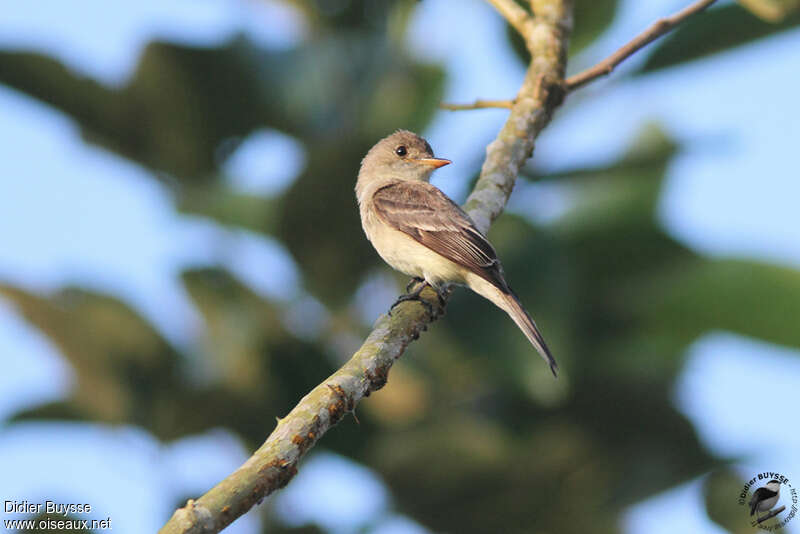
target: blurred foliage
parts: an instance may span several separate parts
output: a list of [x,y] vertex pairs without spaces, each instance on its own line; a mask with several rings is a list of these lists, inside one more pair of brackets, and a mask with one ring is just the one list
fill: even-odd
[[[319,10],[320,29],[298,48],[282,51],[259,48],[242,36],[213,50],[155,41],[147,46],[131,79],[122,88],[109,88],[76,75],[52,58],[28,52],[0,52],[0,81],[49,103],[77,120],[86,139],[153,169],[155,175],[174,188],[179,208],[280,237],[296,258],[313,292],[341,302],[352,293],[366,269],[378,263],[365,239],[349,242],[347,255],[341,254],[341,235],[357,235],[361,231],[356,210],[341,207],[353,204],[354,165],[377,139],[398,128],[421,130],[437,108],[443,82],[443,70],[410,58],[400,42],[387,36],[385,24],[373,25],[375,21],[394,21],[408,11],[409,2],[348,2],[339,9]],[[279,203],[227,191],[221,172],[224,157],[249,131],[268,126],[295,137],[309,149],[306,167]],[[338,282],[330,285],[325,279],[332,273]]]
[[116,424],[129,423],[139,425],[164,441],[226,425],[246,439],[252,447],[265,438],[264,413],[286,414],[297,401],[296,392],[310,389],[319,382],[319,377],[334,371],[318,345],[296,339],[281,326],[276,309],[223,271],[211,269],[184,273],[184,281],[190,294],[206,320],[207,328],[198,355],[182,357],[158,335],[156,331],[125,304],[114,298],[69,287],[53,295],[41,296],[7,286],[0,286],[0,295],[14,303],[22,315],[49,337],[72,366],[76,377],[72,396],[67,400],[44,405],[20,414],[16,418],[61,418],[90,420]]
[[749,507],[738,504],[738,497],[746,481],[729,469],[712,472],[704,481],[703,487],[705,503],[710,518],[721,527],[732,534],[750,534],[754,530],[749,524]]
[[[286,414],[297,400],[338,366],[343,340],[361,339],[367,330],[354,319],[350,298],[380,262],[362,235],[352,191],[360,159],[376,139],[399,127],[424,131],[442,95],[444,71],[409,55],[402,41],[416,2],[292,0],[310,26],[309,38],[290,50],[264,49],[241,36],[215,48],[194,48],[167,42],[150,42],[126,85],[114,89],[77,75],[52,58],[33,53],[0,51],[0,81],[63,111],[79,124],[86,140],[142,164],[173,191],[177,210],[275,237],[287,247],[302,271],[304,288],[328,308],[329,327],[312,339],[299,337],[284,325],[292,303],[267,301],[222,268],[192,269],[180,276],[206,327],[188,354],[170,345],[128,305],[115,297],[69,287],[48,295],[0,284],[0,295],[54,342],[73,370],[75,379],[70,398],[17,414],[16,418],[73,419],[140,426],[165,441],[220,427],[229,428],[254,448],[272,431],[272,418]],[[319,445],[369,465],[388,483],[397,508],[437,532],[620,532],[620,513],[632,503],[725,465],[728,459],[712,457],[699,442],[692,424],[674,407],[670,397],[688,345],[707,332],[720,329],[799,348],[800,272],[751,261],[704,258],[674,240],[661,229],[655,214],[665,172],[680,146],[652,124],[637,136],[626,155],[609,165],[534,177],[569,191],[570,210],[551,225],[536,226],[520,216],[504,215],[490,231],[511,281],[543,329],[561,364],[563,376],[555,382],[507,317],[473,294],[457,291],[446,315],[409,352],[392,373],[388,385],[360,407],[361,425],[346,422],[329,432]],[[276,129],[302,142],[308,156],[300,175],[280,197],[246,195],[228,188],[223,168],[227,156],[252,130]],[[769,26],[737,6],[724,6],[692,20],[657,45],[644,70],[653,70],[738,45],[797,24],[796,15]],[[618,2],[577,1],[574,49],[586,47],[612,23]],[[726,480],[707,478],[707,502],[711,518],[733,532],[741,531],[720,492]],[[291,528],[268,519],[270,532],[314,532],[316,527]]]
[[769,22],[780,22],[788,15],[800,9],[800,0],[738,0],[742,5],[761,18]]

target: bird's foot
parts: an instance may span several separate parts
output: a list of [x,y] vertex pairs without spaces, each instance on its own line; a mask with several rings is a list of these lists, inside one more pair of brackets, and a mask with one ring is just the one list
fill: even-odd
[[443,315],[445,310],[446,302],[446,297],[449,293],[448,289],[435,287],[433,288],[436,292],[439,304]]
[[406,287],[405,290],[408,294],[410,292],[412,287],[416,284],[420,284],[420,283],[424,284],[425,282],[424,278],[420,277],[413,277]]
[[[419,296],[426,286],[433,287],[423,279],[415,277],[407,286],[406,289],[408,292],[415,283],[418,286],[412,291],[407,294],[400,296],[392,305],[389,310],[389,316],[392,316],[392,310],[398,305],[403,302],[412,301],[416,301],[423,305],[423,306],[433,320],[438,316],[431,303]],[[439,302],[442,307],[444,306],[444,301],[442,296],[436,288],[432,288],[436,291]]]
[[435,317],[436,315],[432,305],[428,301],[423,298],[419,296],[419,292],[415,294],[408,294],[400,296],[391,306],[389,312],[389,316],[393,315],[392,314],[392,310],[398,305],[403,302],[412,301],[416,301],[423,305],[423,306],[431,317]]

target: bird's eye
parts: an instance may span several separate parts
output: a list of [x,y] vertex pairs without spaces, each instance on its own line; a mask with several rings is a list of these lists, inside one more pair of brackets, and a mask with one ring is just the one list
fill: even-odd
[[405,157],[407,154],[407,150],[406,146],[402,145],[399,145],[395,150],[396,155],[400,157]]

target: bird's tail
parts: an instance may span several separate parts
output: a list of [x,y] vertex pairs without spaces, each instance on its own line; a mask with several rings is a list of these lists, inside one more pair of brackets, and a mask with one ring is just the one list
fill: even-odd
[[558,366],[556,362],[535,323],[514,293],[509,289],[508,293],[502,293],[502,304],[497,304],[506,312],[522,331],[527,338],[541,356],[549,365],[553,375],[557,377],[558,370]]
[[553,375],[557,377],[558,367],[552,355],[536,325],[519,300],[510,288],[501,289],[483,278],[473,274],[468,276],[466,281],[470,288],[487,299],[506,312],[521,330],[540,355],[549,365]]

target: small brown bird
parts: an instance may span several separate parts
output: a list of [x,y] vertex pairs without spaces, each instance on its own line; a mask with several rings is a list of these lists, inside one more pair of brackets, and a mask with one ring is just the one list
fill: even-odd
[[[536,325],[506,282],[502,266],[493,247],[465,212],[436,187],[428,183],[433,170],[448,164],[449,160],[436,158],[428,142],[410,131],[400,130],[378,142],[363,158],[355,190],[359,205],[362,224],[367,237],[382,258],[395,269],[427,283],[439,293],[446,284],[465,285],[492,302],[507,313],[549,365],[556,376],[558,367]],[[420,285],[411,295],[400,299],[418,298],[424,284]]]

